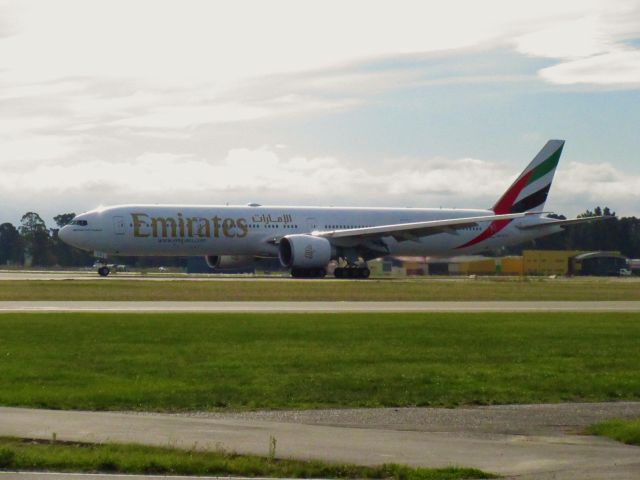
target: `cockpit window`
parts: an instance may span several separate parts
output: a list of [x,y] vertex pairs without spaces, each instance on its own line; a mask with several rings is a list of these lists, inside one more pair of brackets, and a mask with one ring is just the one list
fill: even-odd
[[88,225],[88,222],[85,220],[72,220],[69,224],[71,225],[86,226]]

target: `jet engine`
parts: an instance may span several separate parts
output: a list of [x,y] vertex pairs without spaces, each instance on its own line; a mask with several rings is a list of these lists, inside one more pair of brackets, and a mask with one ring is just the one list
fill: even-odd
[[205,261],[210,268],[218,270],[241,268],[251,266],[254,262],[254,257],[246,255],[223,255],[219,256],[206,256]]
[[322,268],[326,266],[334,256],[334,250],[330,242],[325,238],[304,234],[285,235],[280,241],[278,256],[281,263],[285,268],[308,269]]

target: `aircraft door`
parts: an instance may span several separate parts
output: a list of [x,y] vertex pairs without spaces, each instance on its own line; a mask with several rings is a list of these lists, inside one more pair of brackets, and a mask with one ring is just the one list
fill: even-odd
[[115,216],[114,218],[113,216],[114,228],[114,233],[117,235],[124,235],[125,231],[124,217],[120,216]]

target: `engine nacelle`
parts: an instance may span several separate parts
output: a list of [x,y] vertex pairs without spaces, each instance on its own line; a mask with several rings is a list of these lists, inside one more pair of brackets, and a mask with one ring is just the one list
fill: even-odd
[[218,270],[243,268],[254,264],[254,257],[245,255],[222,255],[220,256],[206,256],[205,261],[210,268]]
[[334,255],[334,250],[331,244],[326,238],[303,234],[295,234],[283,237],[280,241],[278,256],[282,265],[287,268],[319,268],[324,267],[330,262]]

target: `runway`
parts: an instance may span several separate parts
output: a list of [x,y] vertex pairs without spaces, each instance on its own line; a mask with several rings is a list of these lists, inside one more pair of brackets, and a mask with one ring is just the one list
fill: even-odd
[[273,302],[263,301],[208,302],[196,301],[1,301],[0,312],[203,312],[220,313],[227,312],[288,313],[385,312],[571,312],[640,312],[640,301],[467,301],[453,302],[449,301],[417,302],[377,302],[363,301],[359,302],[339,301]]
[[[277,276],[273,275],[265,276],[234,274],[191,274],[171,272],[166,273],[156,272],[113,272],[107,277],[101,277],[93,270],[53,271],[55,270],[40,271],[18,270],[0,270],[0,281],[66,281],[70,280],[93,281],[147,281],[210,281],[214,282],[219,281],[300,281],[287,275]],[[330,278],[326,279],[304,279],[308,281],[336,280]]]
[[[133,281],[156,281],[161,282],[174,281],[197,282],[234,282],[238,281],[255,282],[302,282],[306,283],[323,282],[380,282],[391,283],[438,282],[455,283],[471,281],[484,281],[509,280],[509,277],[498,277],[491,275],[485,276],[419,276],[377,277],[364,280],[352,279],[337,279],[331,276],[319,279],[300,279],[292,278],[287,272],[283,272],[266,275],[256,274],[230,274],[226,273],[204,274],[189,274],[178,271],[164,272],[153,270],[142,272],[113,272],[107,277],[100,277],[94,269],[74,270],[7,270],[0,269],[0,281],[69,281],[67,280],[104,282]],[[606,282],[607,283],[640,284],[640,276],[622,277],[547,277],[541,276],[532,278],[557,282],[578,282],[590,284]]]
[[578,434],[586,425],[606,418],[640,416],[640,402],[617,403],[503,406],[453,409],[403,409],[339,410],[299,412],[251,412],[238,414],[208,413],[185,415],[59,411],[0,407],[0,435],[50,439],[54,431],[60,440],[95,442],[109,441],[192,447],[197,444],[202,449],[223,448],[240,453],[267,455],[271,435],[277,440],[277,457],[312,459],[368,465],[394,462],[415,466],[442,467],[453,465],[479,468],[486,471],[526,479],[612,478],[627,479],[640,477],[640,448],[621,444],[606,439]]

